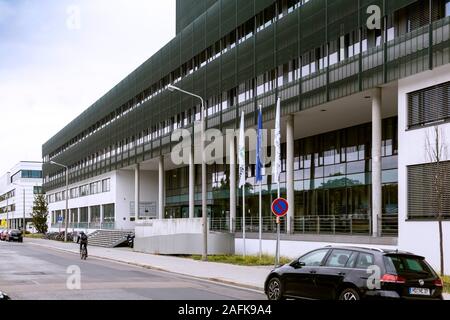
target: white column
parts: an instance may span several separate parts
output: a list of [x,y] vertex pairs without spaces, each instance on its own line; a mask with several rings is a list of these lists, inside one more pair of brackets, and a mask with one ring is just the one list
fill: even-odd
[[195,168],[194,153],[194,149],[191,145],[190,149],[189,162],[189,218],[194,218],[195,202]]
[[100,205],[100,224],[104,223],[103,222],[104,216],[104,206],[102,205]]
[[134,209],[135,222],[139,221],[138,220],[139,214],[140,194],[140,165],[138,164],[136,164],[135,169],[135,179],[134,202],[135,204]]
[[286,180],[287,196],[287,200],[289,204],[289,208],[287,218],[287,233],[292,233],[293,229],[293,225],[292,227],[294,216],[295,208],[294,175],[294,115],[289,115],[286,123],[287,127],[286,136]]
[[381,95],[381,88],[377,88],[373,90],[372,105],[372,234],[375,238],[379,236],[379,228],[378,223],[382,213],[382,174],[381,157],[382,135]]
[[89,226],[91,222],[91,206],[88,206],[88,229],[89,227]]
[[230,232],[235,232],[236,210],[236,182],[237,184],[236,177],[236,151],[235,138],[234,135],[230,141]]
[[81,208],[77,208],[77,222],[79,225],[80,221],[80,217],[81,213],[80,215]]
[[159,160],[159,186],[158,199],[159,199],[158,203],[159,211],[158,209],[159,219],[163,219],[164,218],[165,198],[165,179],[164,162],[164,158],[162,155]]

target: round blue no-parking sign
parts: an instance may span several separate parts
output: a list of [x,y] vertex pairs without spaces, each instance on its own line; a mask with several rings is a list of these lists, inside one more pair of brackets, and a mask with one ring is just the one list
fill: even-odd
[[288,213],[289,205],[287,200],[282,198],[277,198],[279,199],[274,200],[272,204],[272,211],[275,216],[279,217],[283,217]]

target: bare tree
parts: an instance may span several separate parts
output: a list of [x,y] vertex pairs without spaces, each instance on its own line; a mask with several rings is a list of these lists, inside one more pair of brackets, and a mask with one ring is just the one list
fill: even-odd
[[[430,161],[433,166],[432,171],[432,194],[431,194],[434,212],[439,228],[440,262],[440,270],[442,277],[445,273],[444,266],[444,248],[443,235],[444,203],[446,197],[445,194],[447,192],[446,181],[447,173],[442,161],[446,161],[447,148],[446,147],[444,133],[438,126],[436,126],[426,134],[426,151]],[[430,133],[432,133],[432,137],[430,137]]]

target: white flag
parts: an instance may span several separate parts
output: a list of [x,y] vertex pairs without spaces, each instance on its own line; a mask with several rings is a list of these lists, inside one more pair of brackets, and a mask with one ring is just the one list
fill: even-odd
[[244,122],[245,114],[246,113],[242,112],[240,128],[239,135],[239,148],[238,152],[239,174],[239,187],[241,187],[245,186],[246,180],[245,159],[245,129]]
[[281,128],[280,118],[281,108],[280,103],[281,105],[281,99],[279,98],[277,102],[276,111],[275,128],[274,137],[275,157],[274,162],[272,166],[272,182],[275,183],[279,183],[279,177],[281,173],[281,131],[280,126]]

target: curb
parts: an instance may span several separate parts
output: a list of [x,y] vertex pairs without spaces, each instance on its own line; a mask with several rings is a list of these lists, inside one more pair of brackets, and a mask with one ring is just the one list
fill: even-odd
[[[201,277],[188,274],[170,271],[166,269],[145,264],[138,263],[127,261],[119,260],[111,258],[94,255],[89,254],[89,257],[97,258],[97,259],[119,263],[144,268],[150,270],[158,271],[191,278],[193,279],[212,282],[231,286],[235,286],[240,288],[249,290],[256,291],[264,294],[264,288],[240,283],[228,280],[221,279],[217,278],[213,278]],[[47,248],[68,253],[78,254],[78,252],[70,249],[58,248],[48,245],[30,242],[28,242],[29,244]]]

